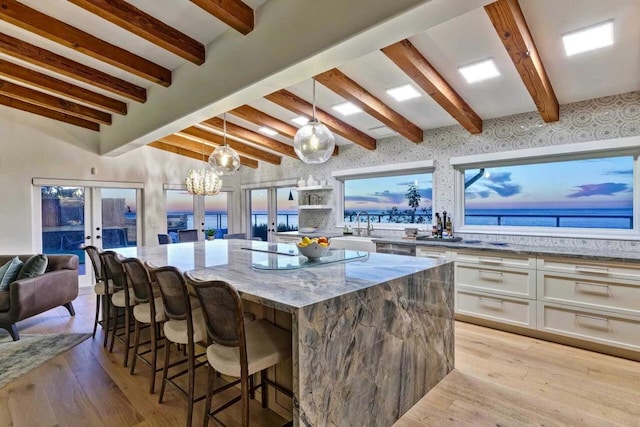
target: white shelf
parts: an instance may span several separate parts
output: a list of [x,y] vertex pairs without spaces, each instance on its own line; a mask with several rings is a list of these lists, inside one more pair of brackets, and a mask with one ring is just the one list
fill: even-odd
[[295,190],[300,191],[308,191],[327,190],[333,190],[333,187],[329,186],[322,186],[318,185],[316,186],[312,186],[300,187],[294,188]]
[[298,208],[300,210],[320,210],[333,209],[333,206],[329,205],[299,205]]

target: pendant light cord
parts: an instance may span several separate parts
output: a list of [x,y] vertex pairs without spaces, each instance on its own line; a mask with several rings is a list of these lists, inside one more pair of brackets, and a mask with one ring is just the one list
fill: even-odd
[[226,137],[227,133],[226,128],[226,112],[224,112],[223,115],[223,146],[226,146]]
[[312,119],[315,120],[316,108],[316,81],[315,77],[312,77],[313,84],[312,97],[313,101],[312,108]]

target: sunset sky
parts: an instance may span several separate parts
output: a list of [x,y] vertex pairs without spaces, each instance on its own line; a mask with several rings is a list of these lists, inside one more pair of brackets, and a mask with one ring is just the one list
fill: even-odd
[[433,182],[432,179],[432,174],[416,174],[412,175],[405,175],[397,177],[386,177],[359,179],[354,179],[345,181],[345,210],[349,210],[358,211],[362,210],[369,211],[388,210],[394,206],[401,210],[409,209],[408,201],[405,195],[411,183],[415,183],[418,185],[421,197],[419,209],[431,207],[432,191]]
[[[631,208],[633,201],[633,158],[629,156],[612,158],[580,160],[539,164],[489,168],[485,169],[484,176],[465,190],[465,207],[473,209],[520,209],[527,208],[548,209],[552,208],[565,209],[609,209]],[[465,170],[465,182],[477,174],[479,169]]]

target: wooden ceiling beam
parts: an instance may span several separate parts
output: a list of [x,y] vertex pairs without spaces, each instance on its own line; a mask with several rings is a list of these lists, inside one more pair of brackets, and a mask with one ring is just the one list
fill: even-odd
[[109,125],[111,124],[111,116],[110,114],[51,95],[26,87],[15,84],[11,82],[0,79],[0,94],[18,100],[72,116],[98,123]]
[[297,132],[298,128],[265,113],[248,105],[243,105],[228,112],[231,114],[242,119],[260,126],[265,126],[271,128],[288,137],[293,138]]
[[0,33],[0,53],[14,57],[29,63],[83,82],[100,88],[106,91],[140,102],[146,102],[146,89],[87,66],[20,40],[5,34]]
[[59,121],[88,129],[94,131],[99,131],[101,126],[97,123],[66,114],[55,111],[16,99],[1,95],[0,96],[0,105],[3,105],[31,113]]
[[110,112],[119,114],[126,115],[127,111],[127,104],[123,102],[55,78],[44,74],[0,59],[0,76],[1,76],[51,92],[74,100],[79,101]]
[[386,47],[380,50],[455,119],[472,134],[482,133],[482,120],[478,115],[450,85],[441,75],[415,47],[410,41],[406,39]]
[[98,123],[111,125],[111,115],[107,113],[88,107],[29,88],[25,87],[0,79],[0,94],[29,103],[80,118]]
[[0,19],[50,40],[121,69],[155,83],[168,87],[171,83],[171,71],[152,62],[119,47],[104,41],[90,34],[20,3],[15,0],[0,0]]
[[559,104],[531,34],[520,6],[517,0],[499,0],[484,7],[491,21],[516,68],[522,80],[533,99],[544,121],[551,122],[559,120]]
[[[202,143],[176,134],[171,135],[168,135],[160,139],[159,141],[175,147],[179,147],[183,149],[189,150],[199,155],[198,160],[206,161],[215,148],[208,144],[204,144],[204,152]],[[256,168],[258,167],[258,161],[240,155],[240,164],[246,166]],[[203,160],[203,153],[205,157]]]
[[[240,126],[233,123],[228,122],[226,123],[227,131],[227,136],[238,137],[261,146],[296,159],[298,159],[293,146],[281,142]],[[203,125],[222,131],[224,128],[224,120],[214,117],[201,123]]]
[[205,48],[203,44],[139,9],[124,0],[67,0],[72,3],[98,16],[135,34],[140,37],[197,65],[202,65],[205,61]]
[[[316,108],[316,118],[333,132],[369,150],[375,150],[376,146],[376,140],[368,135],[351,126],[320,109]],[[313,110],[313,106],[309,103],[286,90],[283,89],[265,96],[266,99],[284,108],[294,112],[312,117]]]
[[245,35],[251,32],[254,28],[254,10],[240,0],[191,0],[192,2],[232,28]]
[[423,133],[422,129],[392,109],[338,69],[333,69],[316,76],[316,80],[334,92],[363,110],[406,138],[415,143],[419,143],[423,141]]
[[[252,146],[227,138],[227,145],[241,154],[276,165],[281,165],[281,157],[269,152],[263,151]],[[192,126],[181,131],[179,133],[204,140],[214,144],[218,146],[223,145],[224,141],[223,136]]]

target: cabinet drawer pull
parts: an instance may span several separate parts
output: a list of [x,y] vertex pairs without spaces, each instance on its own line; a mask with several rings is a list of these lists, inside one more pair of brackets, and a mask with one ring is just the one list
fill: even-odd
[[609,286],[604,284],[600,284],[584,282],[579,282],[575,281],[575,288],[577,292],[588,293],[603,295],[609,295]]
[[485,263],[500,264],[503,262],[501,258],[483,257],[479,257],[479,261]]
[[483,301],[495,303],[501,305],[503,304],[503,300],[495,298],[492,298],[484,296],[479,296],[479,300],[482,302]]
[[587,266],[582,266],[576,265],[575,267],[575,271],[578,272],[596,274],[608,274],[609,272],[609,268],[605,267]]
[[502,281],[503,273],[501,272],[483,270],[479,270],[479,272],[480,278],[488,280],[497,281]]
[[580,323],[580,319],[600,322],[602,323],[599,325],[586,323],[584,326],[595,328],[609,330],[609,319],[603,317],[579,313],[575,313],[576,322]]

